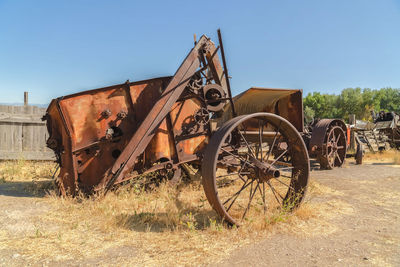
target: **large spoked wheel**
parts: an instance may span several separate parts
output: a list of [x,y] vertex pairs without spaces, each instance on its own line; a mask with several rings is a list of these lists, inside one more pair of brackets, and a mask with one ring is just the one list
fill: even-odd
[[322,154],[320,158],[321,169],[332,169],[335,167],[341,167],[344,162],[346,154],[346,138],[345,133],[340,126],[334,126],[329,129],[326,140],[326,142],[323,147]]
[[292,210],[298,206],[304,197],[308,181],[310,167],[307,149],[298,131],[286,120],[279,116],[268,113],[254,113],[254,114],[238,116],[225,123],[218,131],[214,133],[205,151],[202,166],[203,185],[208,201],[216,212],[230,224],[240,225],[245,218],[254,215],[272,213],[279,209]]

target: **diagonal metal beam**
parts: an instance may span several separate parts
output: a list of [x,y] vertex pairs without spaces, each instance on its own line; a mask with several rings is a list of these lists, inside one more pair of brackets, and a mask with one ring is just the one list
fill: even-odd
[[116,161],[113,166],[105,175],[102,179],[97,189],[105,188],[107,189],[115,183],[119,183],[134,166],[136,160],[144,151],[154,135],[157,128],[170,111],[175,102],[178,100],[188,83],[190,79],[194,74],[200,65],[199,53],[203,47],[207,42],[211,42],[206,36],[202,36],[196,45],[191,51],[178,69],[159,99],[146,117]]

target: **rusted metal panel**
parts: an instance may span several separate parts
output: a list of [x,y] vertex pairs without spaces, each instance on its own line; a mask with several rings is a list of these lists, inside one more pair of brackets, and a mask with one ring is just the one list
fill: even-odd
[[130,138],[142,122],[144,118],[154,104],[155,100],[159,97],[163,84],[171,78],[166,77],[131,83],[122,84],[63,97],[52,102],[48,109],[48,123],[52,129],[49,141],[56,144],[55,149],[60,151],[62,165],[66,165],[61,168],[62,172],[61,176],[63,181],[67,181],[68,193],[73,193],[79,183],[84,190],[89,190],[99,183],[104,174],[113,164],[128,143]]

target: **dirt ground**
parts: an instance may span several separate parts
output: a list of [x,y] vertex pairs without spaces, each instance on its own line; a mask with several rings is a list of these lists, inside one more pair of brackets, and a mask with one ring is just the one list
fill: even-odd
[[311,200],[316,202],[323,201],[338,201],[342,203],[342,209],[329,220],[335,227],[330,235],[322,236],[318,235],[312,236],[297,237],[289,235],[276,235],[261,242],[246,247],[232,253],[231,257],[217,266],[353,266],[368,266],[372,265],[383,266],[400,266],[400,169],[398,165],[395,166],[383,163],[372,163],[361,166],[348,166],[330,171],[312,171],[312,177],[320,183],[333,189],[337,193],[318,197]]
[[[383,266],[400,266],[400,166],[387,163],[367,163],[361,166],[357,166],[350,162],[345,167],[329,171],[314,170],[310,178],[324,188],[324,193],[314,194],[308,199],[309,203],[324,203],[326,208],[325,223],[317,226],[313,232],[295,234],[278,232],[270,234],[257,241],[234,250],[225,257],[213,259],[211,266],[349,266],[368,266],[372,265]],[[0,211],[1,239],[5,238],[9,235],[24,235],[28,232],[36,232],[37,236],[41,234],[36,225],[36,218],[44,214],[51,208],[46,202],[24,190],[27,182],[0,184]],[[0,240],[0,265],[5,266],[24,266],[28,265],[51,266],[72,266],[107,265],[115,264],[127,257],[136,257],[134,248],[125,246],[121,249],[109,248],[103,256],[99,257],[80,259],[76,261],[59,259],[43,260],[36,262],[30,257],[19,251],[13,251],[6,247],[1,247],[7,240]]]

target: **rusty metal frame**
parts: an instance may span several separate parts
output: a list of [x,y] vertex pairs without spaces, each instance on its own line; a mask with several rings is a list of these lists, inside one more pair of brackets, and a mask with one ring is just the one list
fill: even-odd
[[[176,103],[186,87],[190,79],[197,71],[200,66],[201,54],[207,44],[210,45],[210,41],[206,36],[202,36],[195,46],[190,52],[179,68],[162,94],[160,98],[156,103],[139,128],[135,132],[130,141],[107,174],[104,176],[96,189],[100,189],[104,187],[108,190],[113,184],[122,182],[124,178],[135,163],[140,154],[142,154],[154,135],[154,131],[170,111],[174,103]],[[209,62],[212,61],[213,56],[208,57]],[[207,66],[203,66],[201,70],[205,70]]]
[[[57,99],[49,105],[47,118],[48,126],[54,130],[49,140],[55,152],[59,154],[61,163],[66,162],[66,167],[61,168],[59,178],[59,187],[64,195],[74,195],[80,190],[90,194],[96,191],[106,192],[116,185],[140,175],[156,171],[155,175],[160,175],[162,179],[169,178],[173,182],[180,177],[182,164],[188,162],[194,165],[201,165],[203,178],[209,174],[204,185],[207,198],[213,207],[219,203],[213,198],[218,196],[209,185],[216,185],[214,172],[217,165],[227,161],[226,169],[231,176],[233,170],[244,165],[238,151],[246,150],[251,162],[246,168],[253,170],[254,175],[248,176],[247,180],[257,181],[257,186],[251,195],[253,196],[259,185],[281,175],[276,164],[292,171],[292,178],[291,186],[287,185],[287,200],[295,202],[293,207],[299,205],[302,198],[297,198],[297,192],[303,196],[308,182],[309,168],[308,152],[300,133],[303,129],[302,90],[285,90],[273,89],[260,97],[260,87],[247,90],[247,97],[254,98],[250,106],[245,106],[245,115],[237,116],[239,109],[232,98],[228,72],[220,30],[218,30],[219,45],[216,47],[208,37],[203,36],[197,41],[176,72],[172,77],[157,78],[133,83],[128,82],[108,87],[83,92]],[[226,154],[213,150],[226,144],[235,146]],[[223,120],[227,105],[231,110],[232,120]],[[249,143],[258,144],[259,158],[254,157],[253,150]],[[240,158],[239,163],[230,159],[234,152]],[[221,216],[230,223],[237,223],[223,214]],[[262,152],[267,141],[270,151]],[[218,119],[222,119],[222,125],[217,130]],[[172,170],[174,178],[167,177]],[[222,57],[222,67],[217,54]],[[211,148],[212,156],[206,154]],[[272,162],[270,155],[277,157]]]

